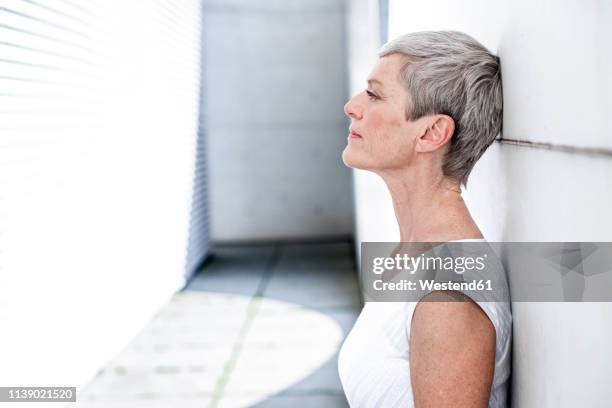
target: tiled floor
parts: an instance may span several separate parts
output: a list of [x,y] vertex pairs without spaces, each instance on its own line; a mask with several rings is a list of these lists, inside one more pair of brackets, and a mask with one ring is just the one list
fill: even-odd
[[215,250],[215,257],[183,292],[178,293],[147,327],[79,396],[79,407],[125,408],[130,407],[254,407],[261,408],[284,407],[347,407],[337,372],[337,351],[357,316],[361,306],[349,243],[321,244],[222,247]]

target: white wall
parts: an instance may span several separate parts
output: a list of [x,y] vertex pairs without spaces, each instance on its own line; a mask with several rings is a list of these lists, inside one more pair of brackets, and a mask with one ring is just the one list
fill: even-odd
[[342,109],[347,96],[344,18],[345,9],[344,0],[296,0],[284,1],[262,0],[205,0],[206,117],[210,168],[211,238],[217,241],[335,236],[351,234],[353,225],[350,172],[341,162],[341,153],[345,143],[348,128]]
[[[612,130],[611,126],[612,68],[612,3],[604,1],[531,1],[489,0],[408,2],[398,0],[389,2],[389,39],[406,32],[430,29],[454,29],[470,33],[501,58],[504,90],[504,142],[496,142],[480,160],[470,178],[465,197],[474,216],[489,241],[612,241]],[[514,407],[602,407],[612,405],[612,397],[608,388],[612,374],[612,303],[593,304],[531,304],[514,302],[513,306],[514,320],[514,344],[513,403]],[[355,172],[357,233],[360,241],[397,240],[398,234],[388,196],[381,181],[361,172]],[[360,88],[354,83],[364,79],[361,64],[354,62],[352,92]],[[365,14],[351,16],[351,26],[364,26]],[[352,37],[351,50],[360,48],[359,37]],[[366,9],[367,0],[355,2]]]
[[[96,371],[117,354],[184,283],[184,279],[199,111],[200,57],[200,4],[199,0],[133,2],[103,1],[75,6],[68,2],[49,4],[50,9],[26,2],[6,1],[0,13],[0,72],[0,111],[2,118],[0,145],[0,385],[35,385],[80,386],[89,381]],[[6,27],[26,28],[30,33]]]

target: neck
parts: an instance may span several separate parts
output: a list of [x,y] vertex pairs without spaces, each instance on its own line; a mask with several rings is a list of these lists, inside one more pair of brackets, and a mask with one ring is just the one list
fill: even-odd
[[401,242],[446,242],[452,240],[475,238],[482,238],[482,234],[474,222],[462,197],[459,183],[454,182],[439,173],[410,170],[380,173],[390,192],[397,221],[399,225]]

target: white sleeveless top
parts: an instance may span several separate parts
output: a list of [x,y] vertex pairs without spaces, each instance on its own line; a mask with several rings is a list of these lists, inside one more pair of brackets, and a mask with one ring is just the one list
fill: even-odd
[[[352,408],[395,407],[414,407],[414,402],[410,377],[409,355],[410,325],[417,302],[367,302],[341,348],[338,360],[338,371],[347,400]],[[507,392],[511,366],[511,353],[512,320],[509,302],[477,302],[493,323],[496,333],[496,350],[494,375],[489,403],[490,408],[507,407]],[[460,240],[448,242],[486,242],[482,240]]]

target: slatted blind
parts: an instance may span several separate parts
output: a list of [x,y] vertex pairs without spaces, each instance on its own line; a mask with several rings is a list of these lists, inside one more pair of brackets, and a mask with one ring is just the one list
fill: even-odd
[[[0,326],[24,330],[21,338],[36,334],[18,319],[39,319],[42,305],[57,313],[74,313],[76,307],[84,311],[79,318],[87,327],[87,309],[99,319],[91,327],[120,313],[135,322],[179,286],[208,251],[208,235],[203,134],[200,129],[201,41],[201,0],[0,0]],[[69,323],[58,328],[42,321],[36,331],[65,329],[69,331],[48,347],[56,351],[64,336],[71,334]],[[19,346],[20,337],[0,335],[0,350]],[[13,377],[33,368],[14,363]],[[137,293],[137,301],[127,308],[131,294]],[[117,307],[100,310],[109,304],[111,296]]]

